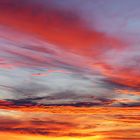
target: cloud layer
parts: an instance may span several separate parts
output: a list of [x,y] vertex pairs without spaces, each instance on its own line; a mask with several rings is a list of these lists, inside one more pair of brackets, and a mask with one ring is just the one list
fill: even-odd
[[[103,139],[107,140],[124,139],[129,139],[128,134],[133,132],[133,137],[131,134],[131,139],[135,139],[139,138],[139,118],[137,113],[140,106],[140,63],[140,54],[139,39],[140,35],[139,28],[140,23],[139,18],[140,12],[139,8],[140,2],[137,0],[105,0],[70,0],[52,0],[26,0],[22,1],[14,0],[5,0],[0,2],[0,110],[0,114],[4,114],[7,116],[1,116],[0,126],[1,138],[5,132],[20,135],[22,133],[28,135],[43,135],[53,137],[72,137],[84,139]],[[43,112],[51,113],[47,118],[42,118]],[[27,118],[20,117],[25,116],[26,112],[34,114]],[[96,118],[96,123],[89,124],[95,120],[92,118]],[[105,114],[109,114],[109,118],[105,118]],[[129,111],[133,111],[134,115],[129,114]],[[20,115],[16,118],[18,113],[24,113]],[[38,117],[35,117],[35,113],[38,113]],[[67,112],[73,114],[68,116]],[[81,113],[81,116],[74,115]],[[61,120],[67,120],[67,116],[70,120],[66,121]],[[9,115],[13,111],[13,116]],[[82,115],[87,113],[87,116]],[[114,111],[118,112],[116,115]]]

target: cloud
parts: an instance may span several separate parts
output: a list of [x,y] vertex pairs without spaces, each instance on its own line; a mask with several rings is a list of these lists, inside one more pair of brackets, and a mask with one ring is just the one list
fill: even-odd
[[[11,99],[11,95],[13,100],[17,101],[17,104],[27,104],[25,103],[34,104],[52,104],[53,100],[56,104],[81,106],[87,104],[100,106],[109,105],[113,102],[117,102],[116,98],[121,96],[121,93],[115,91],[116,89],[123,90],[127,89],[139,91],[139,58],[139,48],[137,43],[123,38],[120,34],[109,34],[104,30],[100,30],[94,26],[92,28],[87,18],[82,15],[89,11],[85,7],[85,11],[79,12],[81,5],[76,8],[72,7],[67,8],[63,5],[48,1],[34,2],[31,0],[20,3],[16,0],[13,1],[7,0],[1,3],[0,8],[0,29],[1,27],[0,36],[0,64],[2,79],[1,88],[4,93],[2,99]],[[37,97],[47,97],[48,99],[33,100]],[[93,103],[89,98],[90,96],[96,96]],[[95,23],[99,22],[99,26],[101,25],[99,20],[95,18]],[[102,100],[96,98],[103,96]],[[32,97],[33,101],[27,99]],[[124,98],[128,98],[128,94],[124,97]],[[23,99],[19,103],[18,99]],[[98,11],[95,7],[94,12]],[[71,93],[77,94],[73,96]],[[66,98],[62,98],[63,95]],[[70,95],[68,96],[67,91]]]
[[[1,23],[14,27],[22,31],[28,32],[39,35],[46,39],[50,42],[57,45],[69,50],[69,51],[73,50],[73,52],[76,52],[80,54],[91,54],[91,55],[95,54],[95,55],[106,49],[110,48],[113,44],[113,48],[118,47],[119,47],[120,42],[115,39],[106,37],[104,34],[97,31],[91,31],[86,24],[86,23],[80,16],[76,11],[61,9],[57,7],[50,2],[48,0],[47,4],[36,4],[35,2],[33,5],[31,0],[29,4],[29,2],[25,0],[24,4],[20,3],[20,4],[16,1],[10,2],[12,1],[7,1],[7,3],[3,2],[3,4],[1,4],[1,13],[4,13],[5,15],[1,14],[0,17]],[[33,21],[37,23],[33,25]],[[98,48],[95,46],[101,46],[100,48],[98,47]],[[16,3],[18,3],[18,6],[16,6]],[[105,43],[106,45],[103,44]],[[87,46],[86,48],[84,47]]]
[[[74,10],[63,8],[58,6],[52,2],[46,1],[44,4],[36,2],[33,4],[31,0],[20,3],[17,1],[7,1],[5,2],[1,2],[0,19],[2,33],[1,34],[1,50],[0,54],[1,58],[1,62],[0,66],[3,68],[23,68],[35,70],[39,69],[42,71],[36,71],[30,74],[34,77],[48,77],[48,73],[56,73],[56,71],[62,73],[67,74],[70,72],[77,73],[83,76],[87,76],[98,75],[102,77],[100,80],[102,82],[103,78],[107,81],[111,81],[115,85],[119,84],[123,86],[127,86],[137,88],[139,87],[139,73],[134,63],[138,64],[138,57],[139,55],[135,53],[140,50],[135,47],[133,49],[128,45],[127,41],[117,36],[112,36],[103,31],[100,31],[95,28],[91,28],[87,20],[77,10],[73,9]],[[115,92],[113,90],[109,92]],[[129,60],[130,64],[127,63]]]
[[[2,133],[9,133],[18,135],[20,134],[36,136],[38,135],[43,136],[60,137],[67,136],[73,138],[85,138],[89,136],[93,136],[102,135],[103,137],[112,138],[119,138],[120,136],[127,137],[126,132],[129,132],[130,136],[130,138],[135,136],[137,138],[139,135],[139,117],[138,112],[139,108],[137,107],[131,108],[133,107],[122,108],[124,107],[97,107],[91,108],[87,107],[83,108],[67,107],[53,107],[54,111],[57,110],[57,113],[43,112],[40,110],[33,112],[28,112],[27,116],[27,112],[22,110],[18,111],[19,110],[8,112],[6,114],[6,110],[1,110],[0,131]],[[47,110],[52,110],[52,108],[48,108]]]
[[99,139],[110,140],[139,139],[140,117],[139,118],[140,102],[140,67],[139,63],[140,59],[139,34],[139,2],[134,0],[133,2],[129,0],[106,0],[106,3],[101,0],[89,0],[85,1],[79,0],[52,0],[26,0],[22,1],[16,0],[5,0],[0,2],[0,93],[0,139],[21,139],[17,136],[22,136],[23,139],[52,139],[57,140],[61,139],[90,140]]
[[122,89],[119,90],[119,89],[115,91],[121,94],[125,94],[136,95],[140,95],[140,92],[136,90],[129,90],[125,89],[127,90],[120,90]]

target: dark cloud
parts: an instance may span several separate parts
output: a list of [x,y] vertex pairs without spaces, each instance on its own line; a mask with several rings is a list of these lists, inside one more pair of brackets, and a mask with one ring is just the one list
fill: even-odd
[[[66,91],[68,92],[57,93],[52,95],[37,97],[28,98],[18,99],[7,99],[5,102],[7,101],[11,103],[13,107],[31,106],[36,106],[41,105],[45,107],[50,106],[70,106],[81,107],[85,107],[102,106],[106,106],[110,105],[116,101],[117,100],[112,99],[108,99],[104,97],[98,97],[90,95],[81,95],[73,93],[74,92]],[[64,103],[66,99],[67,101],[68,102]],[[4,104],[5,103],[1,104],[4,105]]]
[[125,102],[118,102],[114,104],[111,106],[122,107],[140,107],[140,102],[127,102],[129,103]]

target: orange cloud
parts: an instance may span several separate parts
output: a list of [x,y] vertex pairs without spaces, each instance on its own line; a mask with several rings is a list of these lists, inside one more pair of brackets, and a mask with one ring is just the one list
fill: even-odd
[[[48,1],[46,5],[31,3],[27,0],[22,1],[14,0],[5,0],[0,2],[0,22],[1,26],[9,27],[21,33],[25,33],[34,37],[41,41],[42,40],[54,45],[49,51],[49,44],[48,46],[31,45],[26,42],[17,44],[18,35],[13,35],[13,39],[10,43],[5,42],[7,46],[1,47],[1,53],[4,58],[0,58],[0,68],[12,68],[15,66],[27,66],[32,71],[35,65],[39,70],[41,66],[47,67],[45,66],[59,67],[63,66],[70,70],[76,67],[81,75],[81,79],[77,79],[77,81],[88,79],[87,81],[91,82],[96,81],[96,72],[103,78],[117,85],[119,85],[139,89],[140,83],[140,74],[134,70],[139,68],[127,67],[127,68],[121,64],[115,65],[106,60],[106,52],[118,51],[122,50],[126,47],[124,42],[119,38],[107,35],[89,27],[87,22],[75,11],[63,9],[57,7]],[[118,140],[131,139],[135,140],[140,138],[140,118],[139,114],[140,110],[140,104],[137,104],[137,107],[128,107],[127,103],[133,104],[134,100],[118,99],[102,99],[102,101],[92,97],[96,105],[102,105],[94,107],[88,102],[79,103],[79,107],[75,107],[73,102],[67,105],[63,104],[46,105],[42,104],[41,105],[37,102],[32,102],[32,98],[28,99],[26,98],[22,100],[16,100],[16,96],[21,92],[25,97],[31,89],[31,97],[37,89],[36,95],[42,91],[42,90],[35,88],[36,84],[33,88],[26,90],[26,81],[23,77],[23,90],[17,82],[13,88],[11,82],[7,82],[7,77],[5,79],[6,82],[11,84],[9,87],[4,85],[6,93],[11,88],[15,100],[0,100],[0,138],[5,140],[39,140],[37,139],[46,140],[61,140],[65,139],[70,140]],[[69,73],[68,71],[62,70],[49,70],[44,73],[33,73],[32,76],[47,76],[52,73]],[[117,89],[114,93],[140,95],[140,92],[136,90],[131,90]],[[96,91],[96,88],[102,90],[102,85],[100,85],[100,80],[95,83],[95,90],[91,88],[91,92]],[[111,106],[116,103],[121,103],[125,105],[125,108],[121,107],[113,107]],[[37,82],[32,81],[33,77],[30,77],[31,85]],[[2,39],[6,37],[9,42],[8,32]],[[81,96],[75,96],[72,97],[78,99]],[[81,68],[85,73],[82,73],[79,69]],[[12,47],[8,44],[15,43]],[[85,99],[87,95],[85,92],[86,96],[81,97]],[[85,86],[85,88],[90,88],[90,86]],[[81,87],[79,91],[84,91]],[[92,73],[94,77],[92,81]],[[86,76],[86,69],[87,71],[87,78]],[[87,79],[89,75],[91,78]],[[23,94],[27,91],[26,95]],[[104,90],[100,92],[104,93]],[[16,59],[20,58],[19,61]],[[55,50],[55,45],[57,49]]]
[[6,110],[1,110],[0,131],[2,133],[10,133],[14,135],[18,136],[22,134],[24,136],[33,136],[51,138],[61,138],[65,137],[69,138],[74,139],[98,138],[108,140],[108,139],[112,140],[116,139],[131,138],[131,139],[135,138],[139,138],[139,133],[140,121],[139,112],[140,108],[138,107],[131,108],[131,107],[127,108],[117,107],[119,108],[111,107],[98,107],[90,108],[60,107],[56,107],[52,109],[54,110],[53,114],[51,108],[46,108],[46,111],[42,112],[41,110],[37,110],[34,112],[28,112],[28,116],[26,110],[19,110],[8,112],[8,114]]
[[[49,137],[44,136],[40,136],[30,135],[19,134],[5,133],[0,133],[0,138],[8,140],[41,140],[39,139],[43,140],[47,140],[45,139],[50,140],[67,140],[65,139],[70,140],[107,140],[103,137],[105,136],[100,136],[100,135],[88,137],[83,138],[79,138],[69,137],[71,136],[67,137],[51,137],[47,136]],[[7,136],[8,134],[8,138]]]
[[131,90],[124,89],[126,90],[124,90],[119,89],[115,91],[118,93],[125,94],[130,94],[134,95],[132,94],[136,95],[140,95],[140,92],[139,91]]

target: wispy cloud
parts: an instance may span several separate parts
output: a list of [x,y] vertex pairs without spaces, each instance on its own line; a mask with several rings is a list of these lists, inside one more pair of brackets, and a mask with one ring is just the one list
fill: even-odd
[[[93,139],[110,140],[139,139],[139,128],[140,126],[138,113],[140,105],[140,67],[139,63],[140,59],[139,35],[140,37],[139,26],[140,23],[139,18],[140,12],[139,8],[140,2],[137,0],[106,0],[106,3],[102,0],[89,0],[85,1],[79,0],[52,0],[26,0],[22,1],[14,0],[5,0],[0,2],[0,119],[0,138],[5,138],[2,134],[6,132],[17,136],[23,134],[32,136],[39,135],[44,138],[45,137],[56,140],[60,138],[64,139],[69,138],[75,138],[75,140],[87,140]],[[11,136],[11,140],[15,136]]]

